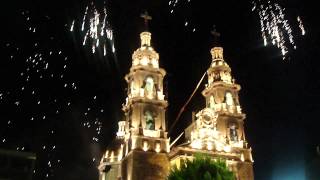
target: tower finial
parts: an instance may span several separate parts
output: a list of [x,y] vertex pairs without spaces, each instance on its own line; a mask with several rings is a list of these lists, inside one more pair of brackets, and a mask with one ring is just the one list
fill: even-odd
[[219,40],[221,35],[218,31],[217,33],[216,26],[217,25],[213,25],[213,30],[211,32],[212,36],[213,34],[214,40],[214,46],[216,47],[220,45],[219,42]]
[[219,39],[221,35],[216,29],[216,25],[213,25],[213,31],[212,29],[211,33],[214,37],[214,41],[213,46],[214,46],[211,50],[212,59],[215,60],[223,60],[223,48],[220,46]]
[[152,20],[152,18],[148,13],[146,10],[143,15],[142,13],[140,17],[144,19],[145,27],[146,31],[148,31],[148,21]]

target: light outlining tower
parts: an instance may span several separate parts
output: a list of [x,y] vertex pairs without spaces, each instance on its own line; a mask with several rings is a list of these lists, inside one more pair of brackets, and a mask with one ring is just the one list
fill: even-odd
[[[162,180],[167,177],[170,167],[169,159],[167,155],[170,150],[166,127],[165,114],[168,104],[163,93],[163,80],[166,74],[165,70],[159,67],[159,54],[155,51],[151,45],[151,33],[146,30],[140,34],[141,46],[132,54],[132,65],[129,72],[125,77],[128,85],[128,89],[126,101],[123,105],[123,111],[125,115],[125,121],[120,121],[115,146],[110,148],[101,160],[99,168],[100,172],[100,180],[114,179],[135,180]],[[148,21],[152,19],[147,13],[141,15],[145,22],[146,29],[148,29]]]
[[221,158],[226,160],[228,167],[235,173],[237,180],[253,180],[253,161],[251,151],[245,138],[244,127],[244,123],[245,115],[242,111],[240,106],[238,93],[240,89],[240,85],[236,84],[231,74],[231,69],[223,57],[223,49],[218,42],[220,35],[215,29],[212,32],[214,39],[214,46],[211,50],[212,62],[207,71],[208,81],[202,93],[206,100],[206,107],[198,112],[192,124],[185,129],[185,134],[186,142],[172,149],[169,155],[171,166],[175,165],[179,167],[182,162],[186,159],[192,159],[195,153],[203,153],[208,155],[214,159]]

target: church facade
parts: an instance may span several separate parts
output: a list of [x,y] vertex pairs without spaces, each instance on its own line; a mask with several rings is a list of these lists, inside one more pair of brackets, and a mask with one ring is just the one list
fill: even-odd
[[151,33],[147,31],[140,33],[141,45],[132,55],[132,65],[129,72],[125,77],[128,85],[127,97],[122,109],[125,116],[125,121],[118,121],[119,128],[115,139],[111,146],[107,149],[101,160],[99,167],[100,176],[98,180],[164,180],[173,166],[179,167],[184,160],[193,158],[195,153],[201,153],[206,154],[214,159],[221,158],[225,159],[228,166],[236,175],[237,180],[253,180],[253,161],[250,147],[249,147],[245,137],[244,126],[245,115],[241,110],[238,93],[240,89],[240,85],[236,84],[231,74],[231,69],[224,59],[222,47],[216,46],[211,49],[212,62],[207,71],[208,81],[202,93],[206,101],[206,106],[195,115],[192,122],[185,130],[185,143],[175,146],[171,144],[168,136],[165,117],[166,110],[168,103],[163,92],[163,80],[166,74],[165,70],[159,66],[159,54],[155,51],[151,45]]

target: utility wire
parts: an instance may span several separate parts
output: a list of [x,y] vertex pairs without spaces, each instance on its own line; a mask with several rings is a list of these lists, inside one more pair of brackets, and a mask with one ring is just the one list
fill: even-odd
[[195,93],[196,93],[202,82],[206,74],[206,70],[202,77],[198,83],[196,87],[189,98],[180,110],[175,120],[171,126],[168,132],[170,134],[173,129],[180,118],[185,109],[193,97]]

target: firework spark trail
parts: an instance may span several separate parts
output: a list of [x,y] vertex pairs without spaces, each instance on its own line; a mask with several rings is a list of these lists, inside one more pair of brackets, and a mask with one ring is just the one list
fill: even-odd
[[[271,44],[275,46],[280,49],[283,59],[285,59],[287,54],[290,49],[296,49],[296,45],[295,42],[292,28],[287,19],[286,20],[285,8],[281,7],[281,5],[275,2],[268,1],[266,2],[260,0],[256,0],[252,2],[253,4],[252,11],[257,11],[260,20],[261,34],[265,47],[271,40]],[[298,19],[300,30],[304,36],[305,32],[301,19],[298,15],[297,21]]]
[[297,20],[299,24],[299,28],[301,29],[301,35],[303,35],[303,37],[306,33],[303,23],[300,17],[298,15]]
[[[88,46],[91,48],[91,52],[94,54],[99,50],[103,52],[103,56],[106,56],[108,51],[108,47],[110,47],[113,54],[116,59],[113,32],[108,17],[107,7],[105,4],[101,11],[95,7],[93,2],[88,5],[85,8],[84,14],[81,22],[72,21],[76,23],[70,25],[77,29],[78,25],[76,24],[81,24],[81,30],[82,34],[80,35],[82,39],[82,46]],[[99,114],[104,113],[104,109],[100,109],[99,113],[93,114],[92,113],[93,108],[89,106],[85,112],[83,113],[84,117],[84,121],[82,123],[83,127],[89,130],[94,130],[94,133],[91,138],[93,144],[99,142],[99,138],[102,128],[102,124],[99,118],[97,117]],[[96,106],[97,99],[99,98],[95,95],[92,100],[94,104],[91,106]],[[89,118],[89,114],[91,116],[96,116],[96,117]],[[93,157],[93,162],[98,157]]]
[[74,26],[74,22],[76,21],[73,21],[71,26],[70,31],[73,32]]
[[[39,162],[34,173],[42,179],[49,178],[54,176],[54,169],[60,165],[61,161],[56,155],[61,148],[56,142],[56,133],[55,126],[50,127],[41,137],[47,137],[39,144],[25,144],[25,142],[13,142],[10,137],[12,129],[20,125],[19,123],[25,124],[26,123],[35,128],[44,121],[52,124],[56,123],[54,118],[60,115],[63,110],[69,110],[72,103],[71,96],[75,92],[80,92],[77,83],[73,80],[68,80],[66,75],[70,62],[68,56],[66,56],[62,49],[58,49],[52,44],[54,37],[44,37],[38,34],[35,29],[41,29],[41,23],[34,27],[32,17],[28,11],[24,11],[22,14],[25,20],[26,31],[30,33],[30,37],[36,37],[30,41],[23,41],[25,47],[29,47],[29,49],[24,49],[11,42],[6,44],[5,48],[14,50],[9,57],[10,62],[15,64],[15,66],[20,66],[24,69],[18,71],[19,79],[16,83],[14,88],[7,88],[15,90],[0,90],[0,104],[9,107],[8,104],[14,104],[14,108],[21,110],[24,105],[36,106],[34,111],[27,110],[27,122],[21,122],[14,119],[8,120],[7,127],[4,128],[5,133],[1,133],[0,142],[1,146],[11,149],[13,144],[15,150],[20,151],[31,151],[37,153]],[[104,112],[97,103],[98,98],[95,94],[93,100],[90,100],[91,107],[86,108],[84,120],[89,128],[88,133],[92,135],[92,143],[99,142],[99,136],[101,132],[102,124],[98,117]],[[42,85],[46,84],[51,82],[59,86],[54,89],[67,97],[59,98],[47,90],[49,89]],[[100,109],[98,113],[89,113],[96,108]],[[25,149],[25,145],[34,147],[30,149]],[[74,31],[74,20],[70,31]],[[42,39],[41,43],[35,39]],[[45,174],[38,174],[45,171]],[[15,61],[21,59],[25,61]],[[90,114],[90,118],[86,117]],[[41,146],[39,148],[34,146]],[[94,132],[93,134],[89,132]]]
[[88,10],[88,6],[87,6],[84,14],[82,22],[81,31],[84,31],[84,27],[87,14]]
[[[21,104],[25,104],[39,106],[35,113],[27,112],[29,115],[29,120],[28,124],[41,123],[41,120],[46,120],[53,115],[49,112],[51,108],[57,108],[56,99],[51,103],[51,99],[46,96],[42,96],[41,94],[46,94],[40,83],[38,87],[34,85],[35,82],[50,81],[56,78],[64,84],[69,84],[63,77],[67,69],[68,59],[61,50],[52,48],[46,44],[31,40],[31,45],[26,45],[31,48],[24,52],[25,49],[17,47],[12,43],[8,43],[6,47],[13,49],[20,49],[9,58],[13,60],[18,59],[24,59],[24,65],[25,69],[18,73],[20,76],[15,92],[10,92],[6,93],[10,95],[5,102],[0,103],[11,103],[10,99],[15,98],[15,102],[16,108],[20,108]],[[54,143],[55,129],[49,129],[47,135],[42,134],[43,137],[48,137],[50,140],[42,142],[40,145],[43,152],[37,152],[36,149],[28,149],[40,155],[38,157],[41,162],[45,161],[49,162],[46,168],[42,163],[41,167],[35,167],[38,169],[42,169],[47,168],[46,177],[52,176],[50,172],[53,172],[53,168],[57,166],[54,159],[47,158],[40,154],[55,154],[57,145]],[[28,11],[23,11],[22,14],[25,20],[26,30],[32,33],[36,33],[35,36],[39,37],[35,30],[37,28],[32,25],[33,19]],[[54,72],[50,65],[58,60],[56,59],[64,59],[63,66],[58,73]],[[16,144],[16,151],[26,151],[24,144]],[[15,121],[11,123],[19,127],[19,123],[27,123],[25,122]],[[4,145],[9,143],[6,138],[3,138],[2,143]],[[44,106],[43,102],[50,107],[48,110],[41,108]],[[13,63],[22,63],[18,61],[13,61]],[[17,143],[19,142],[10,142],[10,144]],[[30,101],[25,102],[26,98]],[[27,146],[36,146],[32,144]],[[12,129],[8,129],[9,133]],[[76,87],[75,83],[73,87]],[[47,148],[52,147],[54,148]]]
[[[169,0],[168,4],[169,6],[169,10],[171,14],[175,12],[174,11],[179,5],[181,0]],[[187,3],[191,2],[191,0],[183,0]]]
[[[191,0],[169,0],[168,4],[169,8],[169,11],[171,15],[174,15],[174,13],[176,10],[178,8],[183,5],[188,8],[190,8],[191,5],[190,4]],[[197,26],[190,20],[190,18],[185,17],[183,22],[185,23],[183,24],[187,31],[190,31],[194,33],[198,28],[199,30],[199,27],[195,27]]]
[[[101,13],[99,11],[92,2],[90,5],[86,6],[82,20],[81,25],[81,30],[84,34],[82,37],[82,45],[84,46],[88,45],[91,47],[91,51],[93,54],[99,49],[103,51],[103,55],[106,56],[107,54],[107,43],[110,44],[113,54],[115,50],[114,48],[113,31],[108,20],[108,15],[106,5],[103,9]],[[71,26],[72,31],[74,27],[74,20],[71,25]]]
[[[257,12],[260,21],[261,33],[262,38],[264,46],[271,44],[279,49],[284,60],[288,56],[288,52],[297,48],[295,41],[296,38],[299,38],[294,33],[291,24],[287,18],[286,11],[276,0],[271,1],[259,0],[252,0],[252,9],[250,10]],[[184,13],[186,8],[191,8],[190,0],[168,0],[169,11],[172,16],[177,13],[177,8],[184,8]],[[201,27],[196,27],[190,18],[184,17],[183,24],[186,30],[194,32]],[[297,19],[302,36],[306,34],[306,32],[302,22],[301,17],[298,16]]]

